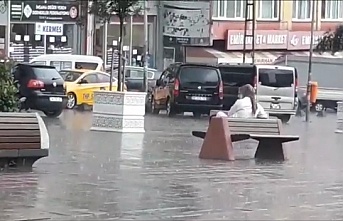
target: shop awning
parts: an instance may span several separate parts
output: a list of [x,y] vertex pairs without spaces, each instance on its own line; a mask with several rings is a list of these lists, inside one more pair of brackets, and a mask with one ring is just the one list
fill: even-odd
[[[186,52],[187,56],[186,60],[187,62],[206,63],[213,64],[224,63],[235,64],[239,63],[243,63],[243,52],[224,52],[210,48],[192,47],[194,48],[187,48]],[[260,51],[256,51],[255,54],[254,64],[271,64],[283,53],[279,52],[272,52]],[[246,63],[252,63],[252,59],[249,53],[246,56]]]

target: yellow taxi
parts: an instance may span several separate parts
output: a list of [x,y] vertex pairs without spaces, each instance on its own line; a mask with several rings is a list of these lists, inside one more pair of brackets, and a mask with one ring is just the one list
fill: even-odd
[[[110,75],[105,72],[93,70],[76,69],[74,70],[61,70],[60,74],[63,78],[65,82],[65,88],[67,93],[68,101],[66,105],[67,109],[71,109],[76,106],[85,105],[93,105],[94,91],[103,90],[109,90],[110,86]],[[116,78],[113,78],[112,90],[115,91],[117,90],[117,84],[118,82]],[[125,85],[123,89],[126,89]]]

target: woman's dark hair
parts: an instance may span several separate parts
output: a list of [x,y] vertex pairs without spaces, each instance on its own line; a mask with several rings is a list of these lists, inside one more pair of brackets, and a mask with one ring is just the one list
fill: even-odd
[[242,94],[243,98],[245,97],[249,97],[252,105],[252,113],[255,115],[257,108],[257,104],[255,98],[255,89],[249,84],[247,84],[239,88],[239,92]]

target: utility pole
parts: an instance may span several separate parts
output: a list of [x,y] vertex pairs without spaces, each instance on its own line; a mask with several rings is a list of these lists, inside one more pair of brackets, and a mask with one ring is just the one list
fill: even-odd
[[148,15],[147,11],[148,9],[147,2],[148,1],[144,0],[144,58],[143,62],[144,66],[144,73],[143,86],[144,92],[147,92],[148,90],[148,81],[147,77],[148,61],[147,57],[148,53]]
[[[243,63],[247,62],[246,61],[246,54],[248,50],[247,49],[248,38],[252,43],[251,53],[252,63],[254,63],[255,43],[255,29],[256,17],[255,12],[256,14],[255,1],[253,0],[246,0],[245,11],[245,22],[244,27],[243,46]],[[250,22],[251,24],[251,29],[250,26]]]
[[133,50],[133,15],[130,15],[130,27],[129,36],[130,34],[129,43],[129,66],[132,66]]
[[[6,53],[7,59],[10,59],[10,46],[11,30],[11,1],[9,0],[7,2],[7,22],[6,26],[7,24],[6,31],[5,43]],[[4,3],[5,5],[5,2]]]
[[308,68],[308,72],[307,87],[306,93],[307,103],[306,114],[305,119],[306,117],[306,122],[309,122],[310,108],[311,103],[310,102],[311,83],[312,67],[313,46],[314,40],[314,32],[315,14],[315,2],[312,2],[312,10],[311,27],[311,31],[310,48]]

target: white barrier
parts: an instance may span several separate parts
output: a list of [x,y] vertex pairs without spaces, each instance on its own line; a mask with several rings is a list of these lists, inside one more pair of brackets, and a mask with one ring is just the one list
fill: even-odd
[[337,111],[336,128],[335,133],[343,133],[343,102],[337,102]]
[[144,121],[145,109],[146,93],[138,92],[126,92],[104,91],[95,91],[94,96],[93,117],[91,130],[100,131],[124,132],[133,133],[144,133]]

